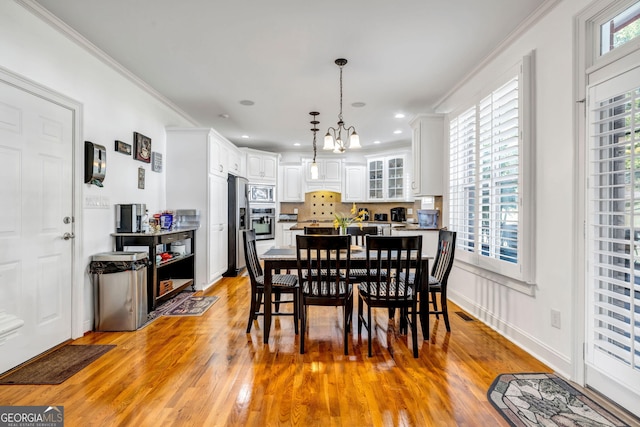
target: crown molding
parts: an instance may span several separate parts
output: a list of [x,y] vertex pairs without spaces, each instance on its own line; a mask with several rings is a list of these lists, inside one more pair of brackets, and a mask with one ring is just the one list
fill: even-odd
[[166,106],[194,125],[198,125],[198,122],[187,113],[143,80],[137,76],[84,37],[79,33],[39,4],[33,0],[13,0],[18,4],[62,34],[125,78]]
[[563,0],[547,0],[542,4],[501,42],[492,51],[492,52],[481,61],[442,97],[433,105],[433,111],[440,113],[438,109],[442,103],[446,101],[449,97],[472,79],[476,74],[499,56],[502,52],[536,24],[554,8],[554,7]]

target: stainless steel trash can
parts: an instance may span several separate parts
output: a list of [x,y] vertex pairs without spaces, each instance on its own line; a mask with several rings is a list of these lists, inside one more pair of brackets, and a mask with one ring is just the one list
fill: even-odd
[[133,331],[144,325],[147,320],[147,276],[148,254],[144,252],[124,252],[106,252],[93,255],[90,267],[94,289],[95,302],[94,307],[95,331]]

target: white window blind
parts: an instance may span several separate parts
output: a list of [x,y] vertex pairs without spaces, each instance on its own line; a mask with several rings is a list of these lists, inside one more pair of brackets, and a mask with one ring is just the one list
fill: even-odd
[[476,114],[475,107],[469,109],[450,121],[450,169],[449,184],[450,188],[449,209],[449,219],[450,227],[457,232],[457,248],[463,251],[474,252],[475,244],[476,214],[476,200]]
[[519,138],[518,77],[516,77],[480,101],[479,107],[479,151],[478,155],[479,175],[478,187],[481,196],[479,202],[481,255],[517,264],[518,257],[518,234]]
[[475,105],[450,118],[449,153],[450,168],[449,183],[449,228],[457,232],[457,248],[460,260],[527,283],[533,283],[535,263],[533,245],[534,236],[532,171],[534,163],[531,132],[532,124],[531,112],[533,108],[531,96],[532,55],[524,56],[522,62],[508,72],[502,80],[477,101]]
[[[592,122],[590,188],[589,215],[591,264],[590,268],[593,312],[589,313],[593,347],[636,371],[640,369],[640,88],[598,101],[592,108]],[[589,354],[591,362],[597,361],[598,352]]]

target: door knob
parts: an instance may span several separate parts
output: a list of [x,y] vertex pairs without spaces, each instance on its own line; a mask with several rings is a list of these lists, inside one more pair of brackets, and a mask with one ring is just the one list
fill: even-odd
[[62,235],[63,240],[67,240],[74,239],[75,237],[74,233],[72,233],[67,232]]

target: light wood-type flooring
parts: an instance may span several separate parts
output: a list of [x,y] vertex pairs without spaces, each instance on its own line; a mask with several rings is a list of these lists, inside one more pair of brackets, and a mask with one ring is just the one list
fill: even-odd
[[372,358],[367,357],[366,329],[359,337],[355,313],[348,357],[343,355],[341,309],[333,307],[310,307],[306,354],[301,356],[291,317],[275,318],[269,344],[263,345],[262,317],[255,323],[250,334],[245,333],[249,302],[249,282],[247,277],[224,278],[206,294],[221,297],[202,317],[161,317],[139,331],[111,333],[90,332],[73,344],[114,344],[118,346],[59,386],[0,386],[0,405],[64,405],[66,426],[290,426],[508,426],[486,398],[487,389],[498,374],[512,372],[552,372],[549,368],[477,320],[468,322],[455,313],[459,308],[450,303],[452,333],[446,333],[444,321],[431,319],[432,330],[428,342],[419,337],[420,354],[418,360],[412,357],[410,338],[398,334],[397,321],[389,321],[387,311],[378,308]]

